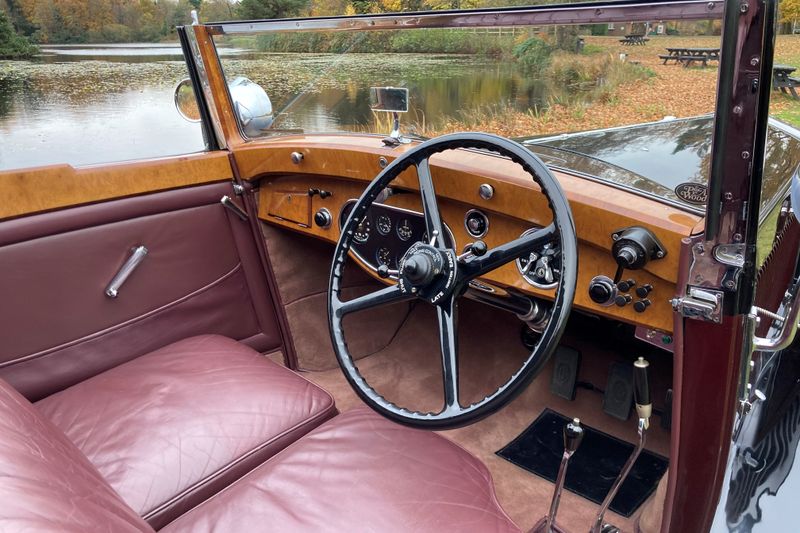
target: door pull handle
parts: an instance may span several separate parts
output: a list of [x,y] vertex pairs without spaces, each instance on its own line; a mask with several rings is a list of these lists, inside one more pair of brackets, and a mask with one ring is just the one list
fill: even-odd
[[141,245],[133,249],[130,256],[110,282],[105,291],[106,297],[115,298],[119,295],[119,290],[122,285],[148,254],[148,250],[145,246]]
[[220,200],[223,206],[232,212],[243,221],[247,221],[248,217],[247,213],[232,200],[229,196],[225,195]]

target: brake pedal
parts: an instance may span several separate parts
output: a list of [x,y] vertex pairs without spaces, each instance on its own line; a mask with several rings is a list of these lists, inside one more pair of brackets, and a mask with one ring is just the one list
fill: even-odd
[[577,350],[564,346],[560,346],[556,349],[553,373],[550,385],[551,392],[555,395],[571,401],[575,399],[577,378],[580,364],[581,353]]
[[630,365],[623,363],[614,363],[611,367],[608,378],[603,400],[603,410],[611,416],[620,420],[625,421],[629,419],[633,398],[633,373]]

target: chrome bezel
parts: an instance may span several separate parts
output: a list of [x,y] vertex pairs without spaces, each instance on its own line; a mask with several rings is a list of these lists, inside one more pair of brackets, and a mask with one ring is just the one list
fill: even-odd
[[[484,237],[488,233],[490,224],[489,218],[482,210],[478,209],[470,209],[465,213],[464,218],[464,226],[467,234],[474,238],[480,239]],[[467,223],[470,215],[474,213],[478,213],[484,218],[485,222],[485,228],[482,233],[477,235],[472,233]]]
[[[518,271],[523,279],[529,284],[537,288],[550,290],[557,287],[559,282],[557,281],[550,284],[542,284],[534,281],[523,273],[524,268],[522,266],[519,257],[515,261]],[[526,231],[521,234],[521,237],[529,234],[533,232],[542,229],[537,227],[526,230]]]

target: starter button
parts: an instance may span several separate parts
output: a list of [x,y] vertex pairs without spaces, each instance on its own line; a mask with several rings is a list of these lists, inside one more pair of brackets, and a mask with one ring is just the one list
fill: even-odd
[[484,213],[474,209],[467,212],[465,218],[465,227],[467,231],[472,237],[481,238],[488,232],[489,223],[488,219]]

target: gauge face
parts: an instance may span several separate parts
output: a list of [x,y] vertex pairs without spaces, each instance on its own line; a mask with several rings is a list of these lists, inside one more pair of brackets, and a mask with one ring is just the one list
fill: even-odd
[[361,243],[365,243],[369,238],[371,229],[371,225],[369,220],[365,218],[361,222],[356,229],[354,233],[354,238],[357,242]]
[[488,219],[485,214],[475,209],[468,211],[465,217],[465,227],[470,235],[473,237],[478,238],[485,236],[488,231],[489,223]]
[[379,233],[383,235],[388,235],[392,228],[392,223],[390,218],[386,215],[379,215],[376,220],[376,228]]
[[376,260],[379,265],[384,265],[390,268],[394,266],[394,262],[391,250],[387,247],[380,247],[376,252]]
[[403,241],[407,241],[411,239],[413,235],[413,230],[412,226],[410,222],[407,218],[402,218],[397,227],[396,232],[399,238]]
[[[548,289],[556,287],[560,278],[561,268],[560,252],[559,248],[551,243],[546,243],[541,249],[533,251],[529,255],[518,258],[516,262],[518,269],[525,280],[535,287]],[[522,234],[525,235],[537,229],[531,229]]]

